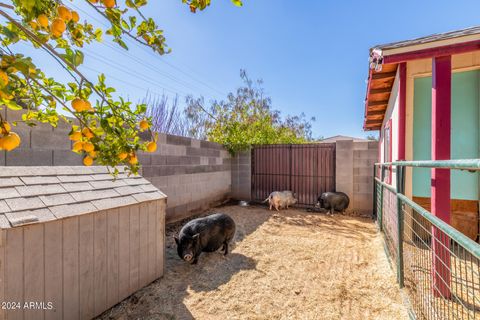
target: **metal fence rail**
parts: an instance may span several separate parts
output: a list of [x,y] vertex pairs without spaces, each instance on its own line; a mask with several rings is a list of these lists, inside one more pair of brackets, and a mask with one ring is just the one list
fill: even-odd
[[[440,161],[396,162],[385,164],[377,164],[376,167],[391,166],[396,166],[397,178],[396,189],[382,181],[385,170],[381,170],[381,178],[375,178],[375,201],[378,226],[383,233],[387,250],[387,254],[396,268],[398,284],[405,289],[410,302],[412,316],[418,319],[480,319],[480,245],[432,214],[404,195],[404,166],[434,167],[473,170],[480,170],[480,160],[471,160],[465,161],[455,160],[453,161]],[[392,206],[391,194],[396,198],[396,206]]]

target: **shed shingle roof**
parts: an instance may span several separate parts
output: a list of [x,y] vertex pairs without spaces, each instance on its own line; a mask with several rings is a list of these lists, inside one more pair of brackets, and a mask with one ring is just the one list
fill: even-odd
[[108,172],[107,167],[0,167],[0,228],[8,228],[27,224],[36,223],[118,207],[165,198],[167,197],[147,180],[140,176],[128,176],[122,169],[115,180]]

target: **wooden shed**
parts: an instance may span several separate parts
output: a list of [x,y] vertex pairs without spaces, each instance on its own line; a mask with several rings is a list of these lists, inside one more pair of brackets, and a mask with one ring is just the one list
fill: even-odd
[[128,176],[122,172],[114,181],[105,167],[1,167],[0,172],[0,303],[0,319],[89,319],[101,313],[164,274],[165,218],[166,196],[141,176]]

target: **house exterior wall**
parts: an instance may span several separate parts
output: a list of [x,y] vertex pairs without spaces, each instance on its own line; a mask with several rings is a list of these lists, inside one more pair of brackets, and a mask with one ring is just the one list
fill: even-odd
[[[406,160],[414,160],[414,135],[415,99],[419,100],[419,96],[415,97],[415,87],[416,79],[430,77],[432,73],[432,59],[423,59],[421,60],[407,61],[406,80],[406,133],[405,144]],[[381,128],[382,133],[388,120],[392,119],[392,125],[393,129],[392,138],[392,159],[396,160],[396,153],[398,149],[398,86],[399,78],[398,71],[388,104],[384,121]],[[460,54],[452,56],[452,73],[463,72],[480,69],[480,51],[470,53]],[[406,173],[405,195],[411,198],[413,195],[413,172],[412,168],[407,168]],[[384,153],[383,139],[379,142],[380,152],[380,162],[384,161],[383,157]],[[392,175],[392,183],[395,183],[395,171]],[[430,123],[425,123],[425,127],[430,126]],[[453,109],[456,106],[452,105]]]
[[[0,302],[17,302],[21,304],[20,308],[0,308],[0,319],[90,319],[98,315],[164,274],[165,244],[165,211],[166,203],[163,199],[52,221],[0,230]],[[23,307],[25,302],[44,303],[46,308],[29,309]]]
[[[478,92],[480,88],[479,78],[480,72],[476,70],[457,72],[452,75],[452,90],[451,159],[465,159],[478,158],[479,134],[479,99]],[[431,155],[431,76],[415,78],[413,149],[414,147],[413,160],[431,160]],[[451,195],[452,199],[477,200],[478,194],[478,174],[456,170],[451,171]],[[422,197],[430,197],[430,180],[431,170],[424,168],[413,168],[413,196]]]

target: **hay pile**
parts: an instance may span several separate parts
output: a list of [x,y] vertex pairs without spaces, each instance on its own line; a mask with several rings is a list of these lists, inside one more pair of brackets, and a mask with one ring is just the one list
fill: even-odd
[[249,207],[227,206],[215,210],[231,215],[238,225],[231,254],[224,258],[220,253],[201,254],[198,265],[190,266],[178,258],[172,236],[179,229],[179,225],[167,228],[166,275],[103,314],[101,319],[304,319],[407,319],[406,309],[402,303],[394,275],[388,264],[381,239],[370,219],[338,215],[330,216],[291,209],[277,214],[262,207]]

